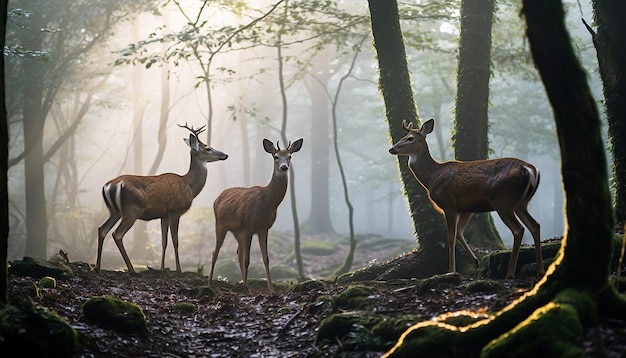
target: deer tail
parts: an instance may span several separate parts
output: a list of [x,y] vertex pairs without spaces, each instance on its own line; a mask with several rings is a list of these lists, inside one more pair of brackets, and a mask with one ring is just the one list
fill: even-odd
[[123,186],[123,181],[119,181],[115,183],[110,182],[104,185],[102,189],[102,194],[106,205],[109,209],[121,214],[121,194]]
[[532,198],[536,191],[538,187],[540,180],[540,174],[538,169],[534,167],[530,166],[524,165],[525,172],[528,176],[528,180],[527,185],[524,191],[524,197],[528,199]]

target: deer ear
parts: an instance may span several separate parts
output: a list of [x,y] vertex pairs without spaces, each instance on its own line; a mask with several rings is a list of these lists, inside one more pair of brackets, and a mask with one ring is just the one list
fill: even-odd
[[194,150],[198,150],[199,146],[199,141],[196,136],[195,136],[191,134],[190,133],[189,138],[190,139],[184,138],[185,143],[192,149]]
[[290,146],[288,149],[289,152],[292,153],[299,151],[301,149],[303,142],[303,138],[301,138],[297,140],[292,144]]
[[264,138],[263,140],[263,144],[264,150],[268,153],[273,154],[276,150],[273,143],[269,140]]
[[434,128],[434,118],[433,120],[432,118],[425,122],[424,122],[420,130],[420,132],[424,135],[426,135],[432,132]]

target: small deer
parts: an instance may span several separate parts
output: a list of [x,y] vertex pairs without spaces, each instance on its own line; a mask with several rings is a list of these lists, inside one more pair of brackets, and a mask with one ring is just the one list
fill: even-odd
[[209,279],[209,287],[212,280],[214,269],[220,249],[228,231],[233,233],[238,243],[237,254],[243,281],[243,285],[247,287],[248,270],[250,258],[250,248],[253,235],[257,234],[265,268],[268,292],[275,292],[271,279],[267,247],[268,233],[276,219],[278,207],[284,198],[288,183],[288,172],[292,154],[300,150],[303,142],[302,138],[292,143],[290,141],[286,149],[280,149],[278,141],[275,146],[269,139],[263,139],[263,146],[265,151],[273,156],[274,166],[271,180],[266,186],[240,187],[229,188],[223,191],[215,200],[213,205],[215,217],[216,243],[212,258],[212,262]]
[[403,127],[408,133],[394,144],[389,151],[391,155],[404,155],[409,156],[408,164],[414,176],[427,191],[431,202],[437,211],[443,214],[446,220],[449,258],[449,272],[455,272],[455,238],[459,240],[477,267],[478,260],[468,245],[463,235],[463,231],[473,213],[496,211],[513,235],[513,247],[507,271],[506,278],[514,278],[524,229],[518,220],[518,217],[530,231],[534,240],[537,265],[537,274],[540,278],[544,273],[542,258],[540,236],[540,224],[529,214],[527,207],[538,186],[540,177],[538,169],[531,164],[516,158],[506,158],[470,161],[454,161],[438,162],[432,158],[425,137],[434,130],[434,120],[430,119],[424,123],[419,130],[412,128],[413,123],[408,123],[403,119]]
[[206,163],[227,159],[228,155],[203,144],[198,136],[205,128],[193,129],[186,125],[180,127],[190,130],[189,139],[183,139],[189,147],[191,156],[189,170],[184,176],[172,173],[167,173],[155,176],[122,175],[107,182],[102,189],[104,201],[109,211],[109,217],[98,229],[98,245],[97,260],[95,270],[100,272],[102,248],[105,237],[120,218],[122,220],[112,235],[115,242],[127,266],[129,274],[135,271],[122,242],[124,235],[133,225],[137,219],[148,221],[161,218],[162,250],[161,271],[164,269],[168,230],[171,229],[172,242],[174,247],[177,272],[181,272],[178,250],[178,237],[179,219],[191,206],[193,199],[198,195],[205,185],[207,174]]

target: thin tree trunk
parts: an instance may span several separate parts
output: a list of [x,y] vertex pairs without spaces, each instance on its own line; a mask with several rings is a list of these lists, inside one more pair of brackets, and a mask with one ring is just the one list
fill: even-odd
[[[5,66],[4,56],[1,56],[0,61],[0,155],[0,258],[0,306],[4,306],[8,301],[8,246],[9,224],[8,195],[8,158],[9,144],[8,122],[6,105],[5,80],[4,72]],[[4,48],[5,43],[6,25],[7,20],[8,0],[0,0],[0,48]]]

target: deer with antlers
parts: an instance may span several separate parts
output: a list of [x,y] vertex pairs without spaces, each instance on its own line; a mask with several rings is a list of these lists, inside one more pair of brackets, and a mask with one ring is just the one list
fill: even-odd
[[269,261],[267,248],[268,232],[275,221],[277,214],[277,209],[285,196],[288,183],[288,171],[290,166],[291,154],[301,150],[303,138],[290,142],[285,149],[280,149],[278,141],[275,146],[270,140],[264,138],[263,143],[264,150],[273,156],[274,163],[272,176],[270,181],[266,186],[240,187],[229,188],[223,191],[215,200],[213,205],[215,217],[216,243],[212,258],[212,262],[209,279],[209,287],[212,280],[214,269],[220,249],[228,231],[232,232],[238,243],[237,254],[243,281],[243,285],[247,287],[248,270],[250,259],[250,250],[252,238],[255,233],[258,237],[267,280],[267,285],[269,292],[275,292],[273,286],[269,269]]
[[513,235],[513,247],[507,270],[506,278],[514,277],[524,229],[519,220],[529,229],[534,240],[538,278],[544,275],[540,237],[540,224],[529,214],[527,207],[539,184],[539,171],[535,166],[519,159],[509,158],[469,161],[454,161],[438,162],[432,158],[425,137],[434,130],[434,120],[430,119],[423,124],[420,129],[413,129],[412,124],[403,119],[403,127],[408,133],[394,144],[389,151],[391,155],[405,155],[409,157],[408,164],[414,176],[427,191],[431,202],[436,209],[444,215],[446,221],[450,272],[455,272],[455,239],[459,241],[477,266],[478,260],[465,240],[463,232],[473,213],[496,211]]
[[161,218],[162,251],[161,270],[164,270],[168,231],[171,230],[172,241],[174,248],[177,272],[181,272],[178,250],[178,233],[180,217],[190,208],[193,200],[204,187],[207,176],[206,163],[227,159],[228,155],[202,143],[198,136],[204,130],[205,126],[195,129],[186,125],[179,127],[188,129],[191,133],[184,141],[190,148],[190,163],[188,172],[184,175],[169,173],[153,176],[122,175],[107,182],[102,189],[102,195],[109,212],[109,217],[98,229],[98,248],[96,265],[95,269],[99,273],[101,266],[101,256],[104,239],[113,226],[121,219],[120,225],[113,231],[112,236],[127,266],[129,274],[135,272],[132,264],[123,245],[123,237],[138,219],[146,221]]

